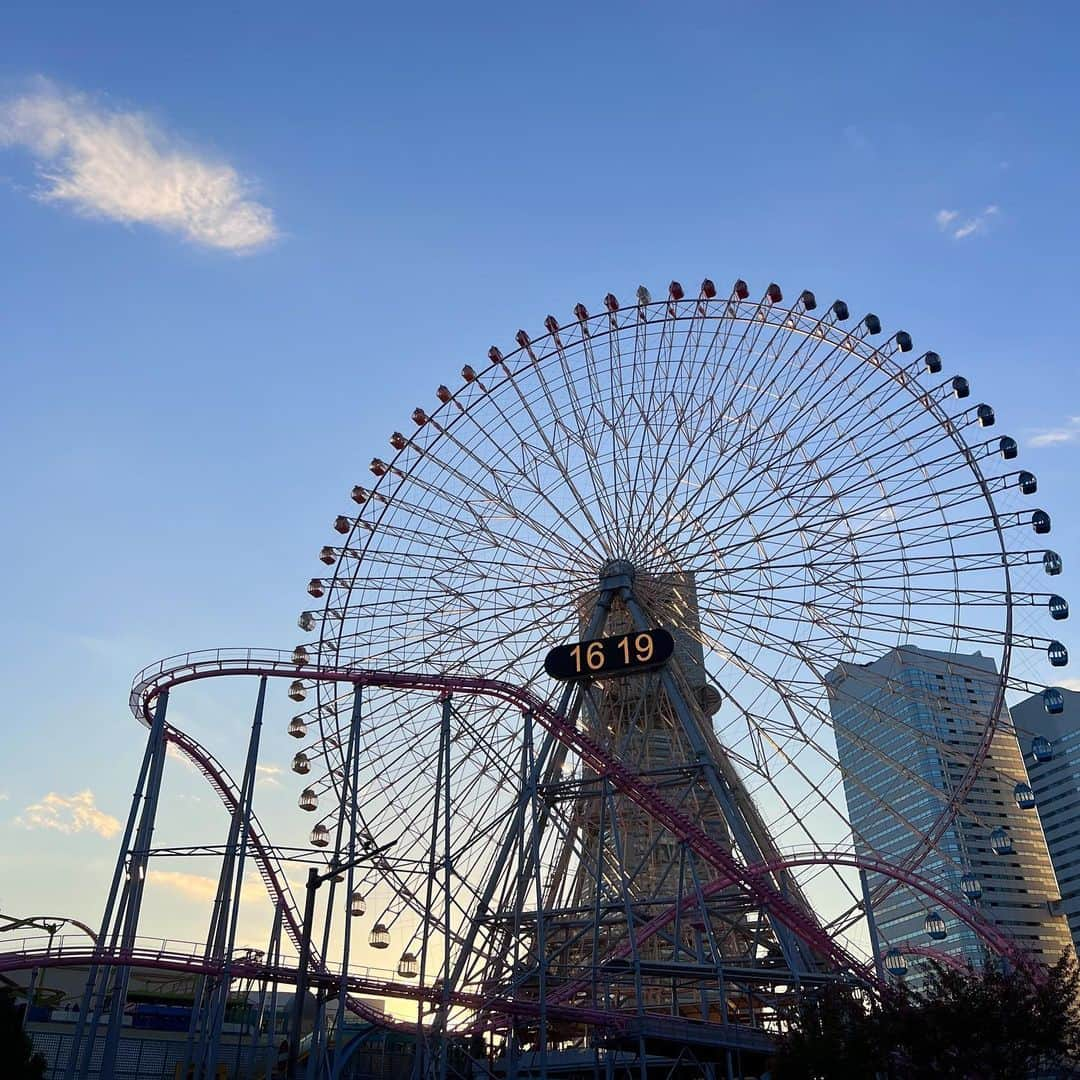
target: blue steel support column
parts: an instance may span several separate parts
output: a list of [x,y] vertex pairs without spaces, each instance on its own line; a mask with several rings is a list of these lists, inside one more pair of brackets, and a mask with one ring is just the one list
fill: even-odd
[[[701,913],[705,933],[717,972],[722,1022],[727,1023],[726,991],[722,949],[716,940],[711,921],[707,916],[707,909],[701,882],[697,869],[695,859],[692,854],[688,862],[697,902],[698,909]],[[702,989],[702,1010],[704,1016],[708,1016],[707,1002]]]
[[[593,930],[591,974],[591,990],[590,1003],[593,1008],[600,1007],[597,999],[600,964],[599,948],[600,944],[602,912],[603,877],[605,861],[607,799],[606,792],[608,781],[605,776],[599,802],[598,828],[596,845],[597,859],[593,883],[594,895]],[[605,1006],[609,1005],[609,992],[605,990]]]
[[524,744],[529,780],[529,801],[531,817],[530,840],[530,869],[535,881],[536,898],[538,983],[539,1005],[538,1044],[541,1080],[546,1080],[547,1075],[548,1023],[546,998],[548,957],[541,868],[539,847],[538,772],[533,759],[533,715],[530,710],[524,713]]
[[[614,826],[618,820],[610,784],[605,776],[602,797],[610,801],[609,812],[613,825],[611,833],[616,858],[619,869],[619,887],[627,928],[627,934],[631,945],[636,1012],[640,1023],[645,1013],[644,990],[641,972],[641,960],[636,940],[636,929],[632,902],[627,888],[626,873],[628,865],[621,830]],[[645,1045],[639,1028],[639,1069],[643,1080],[647,1074]]]
[[[444,745],[446,734],[447,700],[444,696],[440,729],[440,742],[435,783],[430,838],[428,852],[428,870],[423,923],[422,927],[419,970],[419,982],[422,987],[427,974],[428,947],[430,935],[430,924],[433,913],[433,897],[437,875],[438,857],[438,836],[440,824],[443,783]],[[413,1080],[421,1080],[426,1071],[426,1061],[429,1057],[425,1043],[423,1024],[424,999],[420,997],[417,1002],[417,1019],[415,1039],[415,1049],[411,1073]],[[437,1023],[432,1033],[437,1039]]]
[[[164,691],[158,696],[151,726],[113,876],[97,941],[97,952],[106,950],[118,898],[126,894],[127,886],[126,876],[128,856],[157,739],[163,733],[168,696],[168,692]],[[109,971],[96,962],[90,966],[64,1074],[65,1080],[73,1080],[77,1073],[80,1053],[90,1011],[99,1017],[104,998]],[[86,1063],[82,1073],[88,1066],[96,1036],[96,1020],[90,1027],[89,1050],[85,1055]],[[100,988],[100,1002],[94,1007],[95,993]]]
[[358,749],[359,733],[362,715],[362,687],[357,683],[354,691],[344,779],[343,805],[346,809],[349,830],[348,849],[350,859],[346,883],[346,902],[349,912],[345,917],[342,956],[342,980],[339,988],[332,1072],[332,1077],[336,1080],[341,1074],[344,1062],[344,1025],[347,998],[346,983],[350,958],[352,917],[351,912],[352,899],[355,889],[355,862],[357,842],[356,820],[358,811],[357,797],[359,776],[359,756]]
[[[698,764],[702,769],[709,785],[723,812],[726,821],[746,861],[760,863],[765,861],[757,843],[742,816],[726,783],[719,773],[693,715],[676,683],[669,667],[663,667],[660,672],[661,683],[668,698],[692,747]],[[801,944],[793,933],[779,921],[770,920],[788,967],[797,976],[805,972],[808,967],[802,954]],[[649,630],[649,624],[628,583],[622,590],[623,598],[638,630]]]
[[[320,988],[316,993],[316,1009],[305,1077],[312,1080],[322,1075],[323,1058],[327,1050],[327,1033],[325,1029],[326,1005],[329,990]],[[330,935],[335,911],[335,897],[339,874],[333,874],[327,880],[328,886],[320,954],[324,958],[329,956]],[[356,753],[359,723],[360,696],[355,691],[346,748],[345,780],[343,778],[343,788],[347,787],[348,764]],[[340,856],[344,832],[347,802],[347,790],[345,790],[339,807],[331,863],[341,864]],[[350,851],[350,858],[355,857],[355,853]]]
[[882,982],[886,982],[886,975],[880,950],[876,922],[871,901],[870,891],[866,871],[860,867],[859,875],[865,912],[869,930],[874,963],[877,976]]
[[231,846],[224,860],[232,864],[227,875],[223,873],[227,886],[225,907],[221,914],[220,924],[225,933],[221,955],[222,967],[216,992],[212,997],[209,1029],[204,1040],[203,1055],[206,1077],[213,1077],[216,1069],[221,1032],[228,1001],[231,979],[232,954],[234,947],[243,883],[243,876],[249,833],[267,682],[267,676],[261,676],[241,787],[241,796],[234,815],[235,829],[230,829]]
[[451,841],[451,730],[452,700],[448,695],[443,701],[443,749],[445,757],[443,764],[444,791],[443,796],[444,820],[444,949],[440,1036],[439,1080],[446,1080],[449,1054],[448,1031],[448,1021],[450,1002],[448,975],[450,967],[451,940],[452,892],[451,876],[453,871]]
[[[277,1019],[278,981],[276,973],[273,978],[269,1011],[270,1021],[267,1034],[268,1055],[265,1080],[272,1080],[277,1071]],[[281,964],[281,935],[284,906],[280,900],[276,906],[275,923],[272,931],[267,954],[267,961],[270,968],[276,972]]]
[[26,1004],[20,1026],[24,1029],[29,1021],[31,1008],[33,1007],[38,981],[42,973],[42,969],[36,966],[31,971],[31,977],[27,993]]
[[[502,845],[492,865],[482,897],[475,911],[475,916],[463,931],[461,946],[447,992],[452,993],[463,973],[482,920],[489,912],[491,903],[508,858],[512,854],[517,831],[523,827],[525,811],[528,801],[527,784],[537,782],[542,768],[548,760],[556,740],[549,732],[543,742],[532,771],[536,775],[524,780],[512,822],[504,835]],[[613,592],[610,588],[603,588],[598,598],[586,633],[586,637],[592,637],[602,629],[612,602]],[[556,711],[559,716],[565,716],[577,690],[576,684],[570,682],[562,693]],[[528,875],[522,874],[521,889],[527,888]],[[546,822],[546,810],[541,816],[541,826]],[[519,891],[517,906],[521,906],[522,898]]]
[[[147,870],[149,852],[155,824],[166,750],[166,741],[164,735],[164,707],[159,705],[162,716],[160,724],[156,712],[153,725],[156,729],[145,797],[134,848],[130,854],[126,910],[119,946],[121,957],[129,959],[136,939]],[[115,1064],[131,967],[129,962],[117,968],[113,983],[105,1045],[100,1070],[101,1077],[112,1077],[115,1071]]]
[[[245,1069],[241,1072],[238,1058],[236,1072],[249,1078],[255,1078],[258,1052],[262,1037],[262,1030],[266,1015],[267,979],[260,980],[260,989],[257,1009],[251,1036],[251,1043],[248,1049]],[[282,909],[279,903],[275,908],[275,914],[267,950],[265,956],[266,965],[269,969],[274,963],[272,958],[275,950],[275,944],[280,934]],[[271,1058],[273,1055],[273,1039],[270,1038]]]

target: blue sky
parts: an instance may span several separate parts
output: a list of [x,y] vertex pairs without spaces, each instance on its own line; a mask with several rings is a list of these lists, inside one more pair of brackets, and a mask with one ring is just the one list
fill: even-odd
[[[1080,555],[1075,487],[1080,441],[1075,319],[1079,84],[1073,48],[1080,20],[1071,5],[708,5],[323,5],[185,5],[169,15],[152,5],[38,3],[6,11],[0,43],[0,350],[5,372],[0,438],[8,476],[0,550],[7,572],[0,646],[8,705],[7,768],[0,782],[0,910],[25,914],[50,908],[96,922],[115,849],[108,818],[124,816],[142,739],[125,706],[132,672],[162,655],[215,645],[291,646],[317,552],[367,463],[435,388],[523,327],[647,284],[747,281],[841,297],[938,351],[1021,441],[1066,563],[1065,593]],[[238,765],[252,694],[199,688],[174,706],[229,764]],[[178,841],[218,837],[222,816],[196,779],[175,763],[161,830]],[[175,881],[157,900],[160,932],[198,936],[197,883]],[[259,793],[283,843],[302,840],[292,784],[267,773]],[[286,765],[286,700],[274,698],[265,760]]]

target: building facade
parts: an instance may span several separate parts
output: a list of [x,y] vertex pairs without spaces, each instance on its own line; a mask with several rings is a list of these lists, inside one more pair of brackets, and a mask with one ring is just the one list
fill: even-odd
[[[979,653],[961,656],[902,646],[867,665],[841,665],[829,675],[830,707],[856,853],[901,863],[935,826],[987,734],[999,687],[995,662]],[[1068,925],[1058,909],[1059,892],[1037,812],[1017,805],[1017,783],[1027,784],[1023,757],[1007,725],[999,725],[989,741],[980,774],[960,802],[959,809],[917,872],[964,903],[977,903],[983,915],[1044,962],[1053,962],[1072,945]],[[947,911],[934,908],[923,896],[880,875],[869,874],[872,905],[881,950],[925,945],[978,964],[983,956],[976,934]],[[945,921],[946,938],[930,939],[927,918],[936,912]]]
[[[1011,713],[1021,753],[1025,755],[1030,785],[1033,791],[1062,898],[1061,908],[1068,921],[1074,946],[1080,951],[1080,693],[1065,689],[1056,689],[1027,699],[1012,708]],[[1050,756],[1040,753],[1041,760],[1031,751],[1037,738],[1045,738],[1050,745]],[[1058,708],[1060,712],[1052,713],[1047,710]]]

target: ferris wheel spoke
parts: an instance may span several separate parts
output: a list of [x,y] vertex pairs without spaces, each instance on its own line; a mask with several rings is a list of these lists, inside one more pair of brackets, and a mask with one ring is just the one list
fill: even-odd
[[[437,430],[463,458],[477,467],[494,486],[484,487],[439,456],[437,449],[439,440],[433,440],[424,449],[424,455],[443,471],[461,483],[466,491],[470,490],[497,505],[508,509],[516,505],[512,494],[518,484],[532,496],[536,496],[558,520],[574,534],[587,551],[593,543],[556,505],[543,485],[526,471],[497,439],[490,428],[475,423],[470,411],[466,410],[453,418],[451,423]],[[507,476],[498,472],[490,461],[486,460],[457,436],[456,428],[467,420],[471,423],[473,436],[492,450],[495,460],[501,460],[513,482],[508,481]],[[535,517],[529,517],[529,523],[547,544],[570,555],[573,551],[566,538],[550,528],[541,527]],[[521,445],[527,445],[524,435],[513,426],[509,412],[500,410],[499,422],[510,430]],[[516,387],[515,380],[508,378],[504,381]]]
[[[324,610],[304,613],[300,626],[317,630],[319,664],[401,666],[484,675],[526,687],[550,702],[558,689],[541,670],[546,648],[582,637],[606,567],[625,560],[650,625],[667,627],[681,644],[671,683],[688,701],[720,701],[703,735],[709,752],[744,790],[754,846],[765,852],[811,847],[823,860],[786,877],[836,941],[863,918],[853,870],[827,865],[830,850],[876,850],[881,829],[853,827],[846,795],[873,806],[895,865],[959,874],[967,856],[943,840],[950,823],[977,833],[992,824],[984,806],[964,801],[976,775],[1004,789],[1010,780],[987,754],[992,733],[1007,730],[1003,693],[1041,688],[1021,666],[1052,644],[1035,619],[1052,615],[1056,598],[1026,580],[1057,565],[1024,534],[1047,523],[1021,507],[1031,474],[1010,469],[1016,441],[975,434],[994,414],[964,401],[966,381],[930,378],[942,368],[936,353],[906,361],[911,339],[898,333],[875,348],[873,316],[849,325],[842,302],[813,317],[814,299],[784,306],[774,286],[756,303],[740,281],[725,300],[710,285],[692,300],[675,284],[655,303],[644,291],[629,308],[609,297],[595,318],[579,304],[565,327],[549,317],[546,338],[518,334],[519,347],[478,374],[467,368],[459,392],[439,388],[440,408],[413,414],[419,430],[390,440],[399,451],[351,521],[345,546],[325,549],[334,576],[311,582]],[[581,766],[544,775],[542,819],[523,809],[522,729],[511,708],[474,706],[454,726],[450,844],[462,885],[455,891],[452,967],[484,992],[511,985],[535,995],[542,962],[551,976],[584,965],[614,903],[630,932],[670,906],[687,873],[713,873],[692,851],[676,875],[669,835],[648,822],[621,791],[604,794],[607,836],[598,836],[596,796]],[[858,732],[848,741],[896,779],[894,792],[880,792],[842,767],[829,700],[829,673],[873,661],[900,647],[947,652],[956,671],[976,645],[1000,663],[991,705],[952,713],[967,733],[954,744],[911,723],[895,702],[866,712],[882,739]],[[360,747],[365,786],[364,827],[374,833],[403,825],[422,845],[438,804],[431,777],[441,754],[439,725],[402,695],[386,694]],[[577,719],[690,817],[713,812],[692,782],[692,750],[666,728],[647,678],[637,698],[602,681]],[[349,701],[319,685],[308,718],[319,735],[304,751],[326,763],[314,784],[328,799],[342,787]],[[424,909],[425,869],[418,865],[399,875],[380,867],[370,877],[406,940],[433,926]],[[714,900],[705,935],[737,952],[748,908]],[[913,767],[904,745],[940,763],[941,783]],[[668,931],[648,946],[691,961]],[[542,917],[550,931],[546,960],[538,954],[534,927]],[[476,915],[489,883],[500,917]],[[622,616],[617,601],[598,634],[614,633]],[[946,702],[927,697],[919,708],[943,711]]]
[[[771,458],[761,466],[756,474],[749,472],[742,482],[743,486],[767,472],[775,472],[780,463],[812,443],[812,438],[823,438],[830,427],[837,425],[851,415],[863,412],[867,414],[867,419],[853,426],[849,434],[851,442],[859,435],[871,435],[875,427],[883,421],[869,406],[880,390],[875,388],[868,393],[848,404],[838,412],[829,409],[827,403],[819,404],[819,414],[817,422],[807,427],[797,440],[790,440],[790,448],[779,460]],[[834,393],[834,397],[838,397],[844,392],[846,382],[859,373],[854,369],[846,376]],[[917,399],[913,401],[906,401],[895,411],[907,411],[918,407]]]
[[[940,790],[915,771],[869,740],[861,738],[852,731],[844,735],[863,751],[881,761],[911,784],[944,805],[950,797],[950,792]],[[903,728],[907,736],[935,751],[943,757],[965,766],[970,764],[970,757],[959,751],[944,739],[933,739],[920,728],[905,723],[890,713],[881,712],[880,719],[888,726]],[[822,748],[814,742],[806,741],[807,747],[824,759],[826,764],[839,769],[839,763],[835,758],[830,759]],[[872,797],[880,810],[893,813],[891,801],[881,799],[881,794],[864,789],[864,794]],[[802,644],[795,644],[806,663],[816,666],[817,657],[805,650]],[[823,725],[831,728],[831,722],[818,707],[807,708],[819,717]],[[797,726],[792,729],[791,739],[806,740],[803,727]],[[969,809],[966,814],[988,834],[990,829]],[[900,816],[897,822],[911,828],[921,839],[923,834]],[[852,776],[847,779],[862,790],[866,787],[857,777]],[[876,708],[869,711],[877,713]]]
[[[565,456],[559,452],[547,432],[545,423],[538,418],[521,387],[503,361],[502,366],[530,422],[530,434],[540,438],[558,469],[588,527],[594,536],[606,536],[606,531],[593,518],[589,508],[589,500],[573,481],[574,473],[569,464],[569,448],[580,442],[592,492],[597,493],[604,489],[593,464],[595,448],[586,442],[588,427],[587,421],[575,392],[575,381],[566,361],[565,352],[557,332],[552,332],[563,371],[563,385],[569,393],[571,413],[577,422],[571,428],[556,419],[559,415],[551,390],[545,382],[543,389],[549,408],[548,416],[555,421],[557,430],[561,432],[566,445]],[[608,526],[611,522],[603,499],[598,497],[597,502]]]

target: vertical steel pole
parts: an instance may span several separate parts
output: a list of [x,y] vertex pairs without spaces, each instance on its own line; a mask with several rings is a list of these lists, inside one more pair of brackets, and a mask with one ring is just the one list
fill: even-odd
[[[725,779],[720,774],[696,721],[669,667],[660,669],[660,680],[666,695],[678,718],[713,794],[719,804],[745,861],[760,863],[765,861],[751,830],[743,818]],[[803,944],[789,928],[778,920],[769,919],[790,971],[797,977],[809,968],[803,954]],[[624,601],[638,630],[648,630],[648,622],[629,585],[621,590]]]
[[538,1042],[541,1080],[546,1080],[548,1073],[548,1057],[547,975],[548,959],[541,865],[540,863],[538,793],[538,771],[533,756],[534,747],[533,734],[533,713],[527,710],[524,714],[524,740],[526,759],[529,765],[530,842],[530,870],[535,882],[537,932],[539,1013]]
[[[331,865],[342,865],[341,852],[347,808],[348,768],[355,751],[355,744],[358,733],[358,718],[359,700],[354,692],[344,764],[343,795],[338,810]],[[316,1010],[313,1023],[311,1046],[305,1075],[309,1078],[317,1077],[322,1066],[317,1063],[325,1051],[326,1035],[325,1026],[326,1006],[329,990],[321,988],[316,993]],[[336,907],[335,902],[339,873],[322,874],[320,883],[325,879],[329,884],[324,917],[320,956],[326,958],[329,954],[330,935]]]
[[340,1076],[343,1065],[343,1056],[345,1032],[344,1027],[347,995],[346,984],[350,959],[352,918],[351,911],[352,898],[355,890],[355,865],[357,841],[357,829],[359,765],[358,743],[362,713],[362,686],[356,683],[354,690],[345,774],[346,796],[342,803],[347,806],[349,832],[348,849],[350,858],[346,883],[348,912],[345,917],[342,956],[342,979],[339,987],[332,1074],[335,1079]]
[[160,698],[153,723],[154,743],[142,812],[136,836],[135,846],[130,855],[126,910],[119,946],[121,958],[127,961],[117,968],[113,982],[105,1045],[100,1068],[100,1076],[113,1076],[131,967],[131,955],[138,930],[138,923],[148,864],[148,854],[154,830],[166,749],[163,693]]
[[875,969],[879,979],[885,982],[885,972],[878,937],[877,927],[872,905],[870,891],[866,871],[860,867],[859,874],[862,893],[864,910],[867,920]]
[[206,1076],[213,1077],[216,1069],[221,1033],[228,1002],[231,980],[231,967],[243,885],[243,878],[252,809],[267,683],[267,676],[261,676],[241,787],[241,796],[234,815],[236,830],[230,829],[230,838],[233,850],[225,857],[234,863],[226,877],[227,887],[224,909],[221,913],[219,939],[223,938],[221,953],[222,966],[216,993],[211,1002],[211,1010],[203,1050]]
[[[251,1043],[248,1049],[245,1068],[241,1074],[238,1057],[237,1064],[237,1073],[252,1079],[256,1074],[258,1050],[262,1039],[262,1032],[266,1015],[267,980],[264,976],[260,981],[260,989],[257,1008],[251,1036]],[[281,921],[281,905],[275,905],[275,913],[265,958],[265,968],[271,968],[275,941],[280,933]]]
[[[127,859],[136,825],[160,725],[163,729],[169,691],[163,691],[157,698],[154,714],[132,800],[97,941],[96,954],[105,949],[113,923],[114,911],[119,897],[126,892]],[[92,1009],[99,978],[101,979],[100,995],[103,1002],[108,972],[96,960],[90,967],[69,1052],[65,1073],[65,1080],[72,1080],[76,1075],[82,1042],[87,1026],[88,1016]],[[90,1041],[91,1051],[96,1038],[96,1024],[90,1026]],[[88,1067],[89,1055],[85,1055]]]
[[281,961],[281,932],[284,907],[280,900],[276,906],[275,922],[268,948],[268,962],[274,972],[272,983],[267,1040],[268,1054],[265,1080],[271,1080],[276,1070],[278,1052],[277,1035],[278,971]]
[[636,938],[635,917],[626,878],[628,863],[620,830],[617,826],[618,817],[610,782],[606,776],[603,781],[602,798],[610,801],[609,816],[612,823],[611,832],[619,874],[619,887],[626,919],[627,931],[632,953],[634,988],[636,1000],[636,1010],[639,1016],[644,1015],[644,989],[641,973],[641,959]]
[[[594,916],[591,976],[591,1006],[597,1008],[598,979],[600,967],[599,947],[601,931],[603,876],[606,859],[605,854],[607,819],[606,778],[603,783],[599,800],[598,830],[597,837],[597,856],[594,883]],[[611,996],[605,991],[605,999]]]
[[310,954],[311,937],[316,895],[320,882],[318,868],[310,867],[307,881],[305,906],[301,937],[295,999],[293,1005],[286,1074],[287,1080],[297,1080],[297,1072],[304,996],[306,992],[307,972]]
[[[443,776],[445,728],[445,698],[443,708],[443,718],[440,724],[440,741],[434,790],[432,817],[428,855],[428,869],[423,922],[421,934],[419,980],[422,987],[426,977],[430,924],[433,912],[433,897],[437,873],[438,835],[440,825]],[[414,1080],[421,1080],[425,1069],[424,1062],[426,1057],[423,1024],[424,998],[419,996],[417,1003],[417,1020],[414,1057],[411,1073]]]
[[41,969],[36,966],[31,970],[31,977],[28,989],[26,1004],[22,1019],[21,1027],[25,1030],[27,1023],[29,1022],[30,1012],[33,1005],[37,989],[37,985]]
[[441,1022],[438,1034],[440,1038],[439,1080],[446,1080],[448,1067],[449,1048],[448,1033],[450,999],[449,976],[451,951],[452,888],[451,880],[452,870],[451,819],[451,774],[452,700],[448,694],[443,700],[442,729],[442,741],[445,760],[442,767],[444,786],[443,798],[444,820],[444,923],[443,927],[444,943]]

